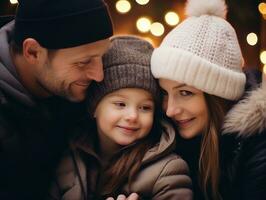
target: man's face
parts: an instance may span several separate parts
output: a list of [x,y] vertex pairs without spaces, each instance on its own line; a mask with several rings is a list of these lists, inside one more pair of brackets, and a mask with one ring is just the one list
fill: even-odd
[[61,96],[71,101],[75,102],[79,102],[85,99],[86,94],[86,90],[90,84],[93,80],[98,82],[103,80],[103,74],[102,57],[104,53],[108,50],[110,44],[109,39],[105,39],[92,43],[76,47],[56,50],[51,56],[47,56],[44,63],[36,68],[35,73],[36,81],[48,94]]

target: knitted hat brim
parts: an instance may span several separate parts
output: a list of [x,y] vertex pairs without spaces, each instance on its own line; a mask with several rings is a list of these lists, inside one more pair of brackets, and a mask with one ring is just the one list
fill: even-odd
[[221,97],[230,100],[235,100],[239,99],[242,95],[244,91],[246,79],[244,73],[232,70],[232,69],[220,67],[217,65],[208,61],[207,60],[189,52],[181,49],[170,47],[166,47],[162,46],[154,50],[151,59],[151,69],[152,73],[155,78],[160,78],[167,79],[180,82],[192,86],[209,94]]
[[104,80],[100,83],[92,83],[89,89],[89,93],[87,97],[88,109],[89,113],[93,114],[98,104],[104,96],[118,90],[125,88],[136,88],[143,89],[149,92],[152,96],[155,101],[159,100],[160,91],[155,80],[151,75],[150,70],[148,67],[142,65],[136,64],[129,64],[117,65],[113,67],[111,66],[104,71]]

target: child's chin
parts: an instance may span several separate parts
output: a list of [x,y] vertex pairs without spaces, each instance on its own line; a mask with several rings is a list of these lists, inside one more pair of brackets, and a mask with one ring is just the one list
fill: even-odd
[[117,144],[121,146],[127,146],[133,143],[135,141],[119,141]]

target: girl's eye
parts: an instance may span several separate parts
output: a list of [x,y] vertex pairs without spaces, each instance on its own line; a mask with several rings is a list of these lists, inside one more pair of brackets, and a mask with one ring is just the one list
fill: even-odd
[[121,108],[126,106],[127,105],[123,102],[114,102],[114,105],[117,107]]
[[191,92],[186,90],[182,90],[179,92],[181,96],[191,96],[194,94]]
[[140,107],[140,110],[147,112],[148,111],[152,111],[153,109],[153,107],[148,105],[144,105]]

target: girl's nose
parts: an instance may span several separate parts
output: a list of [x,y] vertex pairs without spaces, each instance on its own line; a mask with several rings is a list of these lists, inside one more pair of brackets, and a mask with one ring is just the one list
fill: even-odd
[[133,122],[137,121],[138,115],[138,111],[136,109],[132,108],[127,111],[126,112],[125,116],[127,117],[125,117],[127,121]]

